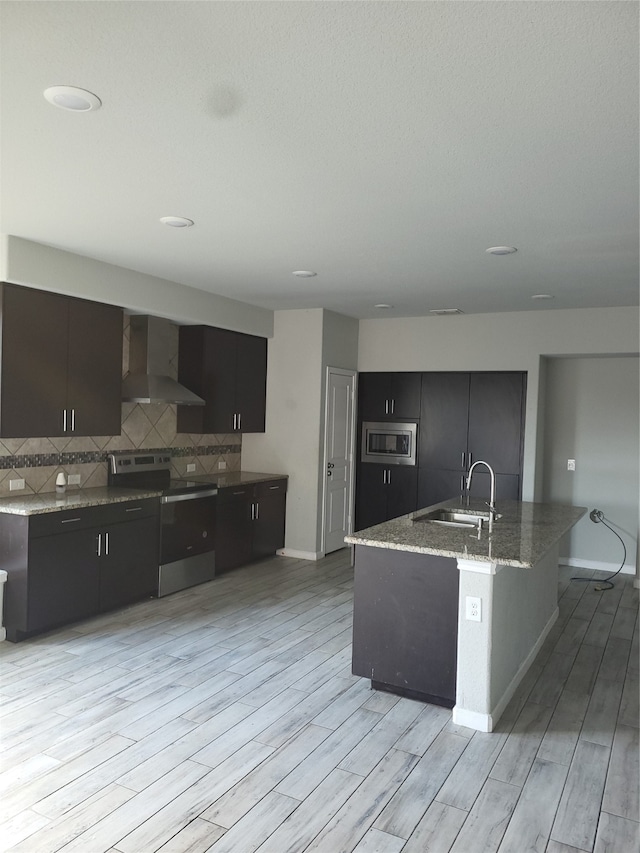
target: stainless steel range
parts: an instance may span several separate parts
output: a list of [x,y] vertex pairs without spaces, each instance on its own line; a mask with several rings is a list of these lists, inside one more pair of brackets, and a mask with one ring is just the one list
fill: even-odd
[[214,484],[171,478],[171,456],[167,453],[109,453],[108,485],[135,488],[151,488],[161,490],[160,560],[158,584],[158,597],[213,579],[215,575],[215,537],[217,490]]

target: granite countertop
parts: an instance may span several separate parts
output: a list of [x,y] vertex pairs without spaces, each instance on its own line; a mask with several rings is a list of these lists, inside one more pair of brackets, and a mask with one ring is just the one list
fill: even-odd
[[[494,523],[492,532],[450,527],[422,522],[418,520],[435,508],[452,508],[463,512],[467,507],[461,507],[459,500],[450,500],[394,519],[345,537],[345,543],[494,563],[526,568],[532,568],[556,542],[588,511],[586,507],[515,501],[503,501],[496,503],[500,516]],[[467,511],[487,511],[486,503],[472,500]]]
[[235,472],[227,471],[222,472],[214,472],[210,474],[200,475],[195,476],[185,475],[184,479],[188,481],[210,483],[220,488],[236,487],[234,486],[255,484],[266,481],[281,479],[288,479],[288,475],[284,474],[264,473],[245,471],[239,471]]
[[158,497],[162,494],[159,490],[122,488],[112,487],[93,487],[84,489],[67,489],[63,495],[59,495],[55,492],[49,492],[37,494],[25,494],[0,498],[0,513],[4,513],[27,516],[38,514],[110,504],[120,502],[137,500]]
[[[5,513],[26,516],[84,507],[88,507],[161,496],[161,490],[104,486],[81,489],[67,487],[66,492],[62,495],[52,492],[36,494],[23,494],[0,498],[0,513]],[[278,479],[287,479],[288,475],[239,471],[237,472],[224,472],[182,478],[187,482],[193,481],[211,484],[222,488],[253,484]]]

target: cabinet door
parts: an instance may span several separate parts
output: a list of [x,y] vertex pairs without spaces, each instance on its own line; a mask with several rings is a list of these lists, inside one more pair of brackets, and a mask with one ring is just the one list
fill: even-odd
[[387,520],[414,511],[417,507],[417,468],[408,466],[390,466],[387,470]]
[[[496,474],[496,478],[495,496],[498,512],[500,512],[500,502],[506,500],[521,500],[521,495],[520,478],[518,475]],[[474,470],[470,493],[470,497],[484,499],[487,503],[490,498],[490,474],[482,467]]]
[[[446,500],[456,499],[461,496],[464,488],[464,476],[463,472],[443,469],[420,468],[419,474],[417,508],[424,508]],[[473,485],[475,487],[475,473]]]
[[72,413],[73,435],[119,435],[121,430],[122,364],[122,310],[115,307],[83,300],[69,299],[69,329],[67,407]]
[[267,359],[267,339],[256,336],[237,334],[236,367],[236,393],[235,412],[239,418],[239,427],[236,420],[236,427],[242,432],[265,432],[265,426]]
[[421,384],[421,373],[393,373],[391,377],[391,414],[396,419],[414,420],[420,418]]
[[375,463],[360,463],[357,470],[356,491],[356,517],[355,530],[361,530],[387,520],[387,510],[386,467]]
[[466,458],[469,412],[469,373],[445,373],[437,372],[422,374],[422,393],[419,442],[419,464],[420,468],[445,469],[462,472],[466,470]]
[[472,461],[483,460],[489,463],[496,473],[518,475],[521,469],[522,428],[525,391],[525,375],[521,373],[472,373],[470,382],[469,429],[468,448],[472,455]]
[[63,436],[63,413],[66,405],[68,316],[67,299],[59,295],[5,284],[2,288],[2,370],[0,386],[0,436],[5,437]]
[[255,560],[274,555],[278,549],[284,547],[286,496],[286,480],[278,483],[260,484],[256,489],[256,496],[254,500],[254,513],[252,543],[252,555]]
[[100,577],[100,610],[107,610],[133,602],[158,592],[158,557],[159,533],[157,517],[145,517],[130,522],[107,526],[99,532],[101,536]]
[[251,561],[252,553],[252,526],[251,515],[252,489],[246,488],[220,490],[218,496],[216,535],[216,574],[236,568]]
[[29,547],[28,582],[28,614],[27,631],[39,631],[85,618],[97,612],[99,607],[100,582],[99,575],[99,562],[97,554],[97,530],[88,529],[51,536],[45,536],[30,540]]
[[372,373],[360,373],[358,379],[358,414],[359,420],[373,421],[390,418],[391,382],[391,373]]

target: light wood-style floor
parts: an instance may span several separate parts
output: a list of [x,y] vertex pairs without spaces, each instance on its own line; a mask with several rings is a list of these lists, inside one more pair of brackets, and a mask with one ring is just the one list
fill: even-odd
[[638,733],[638,603],[631,576],[619,577],[614,591],[595,593],[592,585],[567,580],[576,570],[561,569],[560,618],[495,733],[481,734],[452,724],[450,711],[370,690],[369,682],[350,674],[352,576],[346,550],[315,563],[277,557],[159,601],[154,600],[16,645],[5,643],[0,647],[3,761],[0,783],[0,840],[11,853],[205,853],[429,853],[623,852],[639,850]]

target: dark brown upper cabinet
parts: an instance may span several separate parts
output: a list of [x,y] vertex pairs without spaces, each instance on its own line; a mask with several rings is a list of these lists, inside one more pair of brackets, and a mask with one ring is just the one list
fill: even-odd
[[267,339],[207,326],[181,326],[179,334],[178,381],[204,399],[205,407],[177,406],[177,432],[201,433],[265,432],[267,350]]
[[121,434],[122,310],[116,307],[9,284],[0,284],[1,327],[2,331],[0,389],[0,436],[6,438],[105,435]]
[[359,386],[359,419],[368,421],[389,420],[414,420],[420,417],[421,380],[421,373],[394,373],[375,372],[371,373],[361,373],[358,380]]

